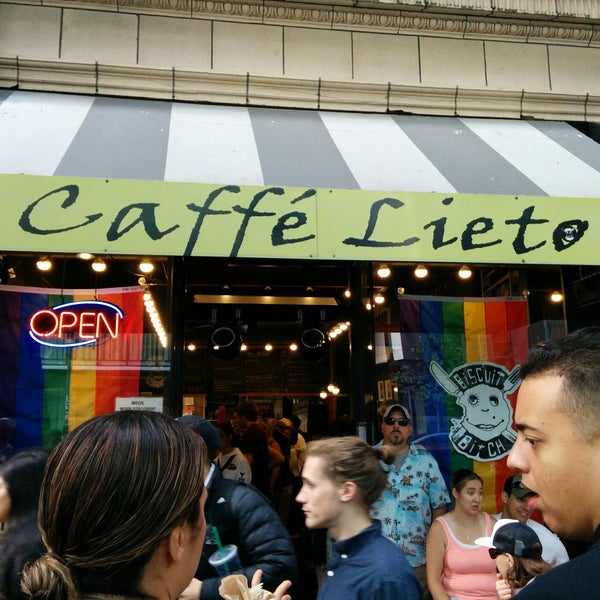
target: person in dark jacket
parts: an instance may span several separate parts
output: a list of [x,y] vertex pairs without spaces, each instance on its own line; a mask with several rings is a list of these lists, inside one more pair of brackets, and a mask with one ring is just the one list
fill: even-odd
[[[297,573],[297,562],[291,538],[268,499],[251,484],[225,479],[213,463],[208,463],[205,479],[208,495],[205,507],[205,516],[207,524],[206,537],[196,575],[201,582],[200,591],[200,600],[222,600],[218,590],[221,579],[208,561],[209,556],[218,549],[217,534],[222,545],[235,544],[238,548],[238,554],[243,568],[235,573],[244,573],[250,582],[254,574],[259,568],[262,572],[262,581],[265,589],[275,589],[282,580],[294,580]],[[212,460],[218,451],[216,443],[220,438],[216,429],[209,421],[196,416],[177,419],[203,437]]]
[[0,538],[0,599],[16,600],[27,597],[20,590],[20,574],[25,564],[36,559],[46,552],[38,526],[37,515],[39,496],[44,467],[48,457],[47,453],[41,450],[27,450],[14,455],[0,466],[0,521],[5,522],[6,530]]

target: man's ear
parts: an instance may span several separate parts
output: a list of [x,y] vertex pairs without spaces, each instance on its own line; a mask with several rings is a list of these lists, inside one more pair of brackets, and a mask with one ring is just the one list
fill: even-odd
[[345,481],[340,487],[340,500],[343,502],[348,502],[352,500],[357,494],[358,488],[355,482],[349,481]]
[[504,491],[502,491],[501,494],[501,498],[503,503],[505,504],[507,503],[509,499],[509,495]]
[[187,531],[184,522],[174,528],[166,539],[166,549],[169,561],[178,562],[183,557],[185,549],[185,545],[189,532]]

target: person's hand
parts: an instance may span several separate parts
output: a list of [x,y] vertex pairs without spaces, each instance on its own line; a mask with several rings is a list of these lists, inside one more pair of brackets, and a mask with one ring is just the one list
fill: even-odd
[[511,600],[513,596],[512,590],[506,580],[504,579],[498,573],[498,578],[496,582],[496,588],[499,600]]
[[[284,580],[273,592],[276,600],[292,600],[291,596],[285,593],[291,585],[291,580]],[[261,582],[262,576],[263,573],[261,569],[257,569],[252,578],[251,585],[253,587]]]
[[202,582],[194,577],[182,593],[178,596],[178,600],[199,600]]

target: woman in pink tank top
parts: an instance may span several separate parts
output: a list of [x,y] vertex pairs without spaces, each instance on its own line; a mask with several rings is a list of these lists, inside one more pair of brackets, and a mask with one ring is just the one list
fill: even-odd
[[486,549],[475,544],[475,539],[490,535],[496,519],[481,511],[483,496],[483,479],[469,469],[460,469],[453,474],[451,483],[454,506],[450,512],[434,521],[430,529],[427,542],[427,581],[433,600],[497,600],[496,581],[496,566]]

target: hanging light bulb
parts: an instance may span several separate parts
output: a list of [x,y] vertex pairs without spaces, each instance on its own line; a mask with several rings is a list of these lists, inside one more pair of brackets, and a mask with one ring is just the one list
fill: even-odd
[[95,272],[100,273],[104,272],[107,268],[107,266],[105,262],[100,258],[96,258],[92,263],[91,267]]
[[428,271],[427,267],[421,264],[420,264],[415,268],[414,273],[415,277],[422,279],[428,276]]
[[458,272],[458,275],[461,279],[466,280],[471,278],[472,276],[472,272],[469,266],[464,265],[462,266],[461,266]]
[[379,266],[377,270],[377,276],[380,278],[388,278],[391,274],[391,270],[388,265],[383,264]]
[[52,261],[47,257],[40,257],[36,262],[36,267],[41,271],[48,271],[52,269],[53,265]]
[[154,264],[148,260],[147,259],[143,259],[139,264],[139,268],[142,273],[147,274],[153,272],[154,268]]
[[385,303],[385,297],[380,293],[379,293],[375,295],[373,299],[375,303],[376,304],[380,305],[384,303]]
[[559,291],[552,291],[550,295],[550,300],[554,303],[559,303],[563,301],[563,294]]

